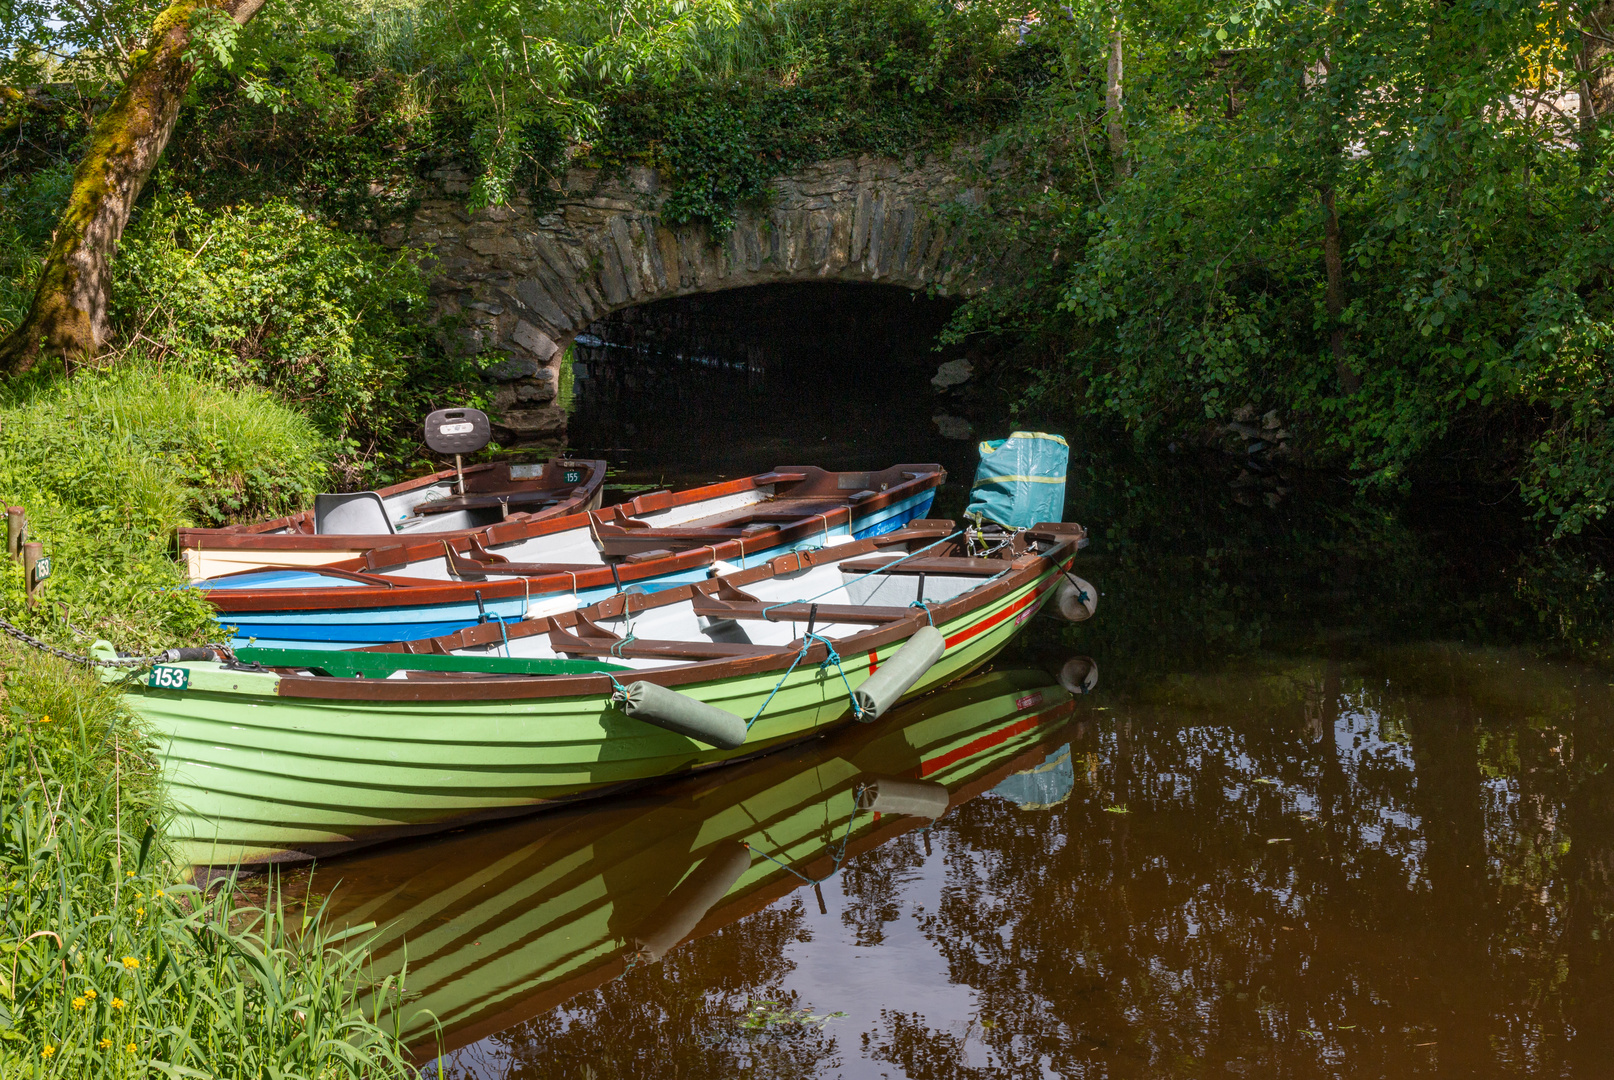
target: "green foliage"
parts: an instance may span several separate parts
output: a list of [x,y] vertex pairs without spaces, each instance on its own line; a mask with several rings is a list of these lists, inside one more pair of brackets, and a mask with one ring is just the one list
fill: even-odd
[[25,605],[20,566],[4,562],[3,617],[82,652],[93,637],[104,637],[127,649],[164,647],[197,639],[215,629],[201,594],[187,588],[170,551],[175,527],[272,516],[306,505],[326,482],[332,446],[304,416],[259,389],[225,389],[197,370],[131,355],[107,372],[81,371],[70,379],[47,371],[6,387],[0,399],[0,504],[24,507],[32,539],[42,541],[54,564],[37,610]]
[[183,112],[167,154],[167,185],[210,207],[256,203],[271,194],[291,199],[330,222],[352,231],[373,230],[406,219],[418,203],[418,181],[411,166],[449,138],[433,111],[424,107],[412,79],[384,65],[387,43],[359,36],[346,39],[318,64],[295,65],[273,71],[277,80],[297,87],[298,92],[283,99],[256,100],[239,91],[241,82],[225,72],[200,78],[195,102]]
[[0,927],[0,1073],[9,1078],[109,1078],[171,1076],[413,1077],[395,1032],[378,1026],[361,1011],[360,996],[395,1002],[402,989],[393,979],[371,987],[364,980],[365,949],[359,940],[288,922],[274,890],[260,908],[241,904],[231,883],[202,892],[167,857],[161,835],[164,816],[157,764],[149,741],[134,727],[116,692],[76,668],[0,645],[0,668],[8,669],[0,695]]
[[64,162],[55,162],[44,168],[18,174],[0,182],[0,337],[7,333],[22,320],[32,299],[41,256],[50,239],[52,225],[66,203],[71,181],[71,168]]
[[1046,79],[1047,50],[1019,48],[1005,31],[1006,13],[996,5],[938,6],[901,0],[854,6],[834,0],[800,0],[753,10],[737,30],[722,36],[749,46],[723,49],[714,40],[703,51],[728,78],[693,80],[679,86],[638,85],[608,99],[592,155],[606,165],[643,162],[665,171],[672,187],[661,214],[669,223],[703,222],[720,238],[733,228],[736,207],[764,197],[768,180],[807,162],[848,153],[868,152],[894,155],[936,148],[1013,115],[1029,88]]
[[646,82],[664,86],[688,70],[696,40],[736,22],[742,7],[736,0],[624,0],[608,5],[586,0],[460,0],[419,10],[425,52],[438,70],[440,93],[456,105],[467,126],[478,169],[469,197],[473,208],[510,202],[523,167],[541,163],[531,153],[534,133],[553,129],[576,139],[597,127],[599,88]]
[[759,1000],[753,1002],[739,1022],[739,1026],[748,1033],[781,1034],[796,1029],[814,1029],[822,1031],[831,1020],[846,1016],[845,1011],[836,1011],[824,1014],[815,1014],[805,1008],[792,1008],[775,1000]]
[[158,196],[124,237],[117,266],[116,303],[126,336],[182,360],[208,376],[233,385],[261,384],[303,408],[326,430],[345,438],[359,425],[374,424],[395,389],[407,380],[421,344],[418,328],[425,302],[424,282],[413,262],[364,238],[332,229],[282,199],[208,212],[184,196]]
[[[1065,73],[1003,144],[1025,156],[1005,155],[982,232],[1003,251],[1022,244],[1027,255],[1010,277],[1031,287],[974,302],[954,330],[1031,333],[1041,360],[1027,402],[1118,422],[1145,439],[1191,436],[1245,405],[1278,410],[1300,429],[1313,462],[1346,466],[1366,484],[1398,486],[1436,464],[1468,476],[1515,477],[1527,498],[1562,532],[1574,532],[1607,510],[1610,442],[1602,410],[1610,321],[1606,285],[1614,253],[1607,234],[1601,143],[1546,103],[1574,90],[1575,11],[1512,3],[1456,7],[1417,0],[1374,0],[1321,8],[1263,3],[1123,8],[1126,57],[1125,170],[1111,166],[1103,126],[1105,8],[1082,9],[1037,30],[1060,48]],[[1337,213],[1341,242],[1339,312],[1330,308],[1325,248],[1330,204]]]

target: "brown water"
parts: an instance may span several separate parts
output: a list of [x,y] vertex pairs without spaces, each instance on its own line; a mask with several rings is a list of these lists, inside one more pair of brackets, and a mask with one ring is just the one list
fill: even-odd
[[[1287,477],[1288,498],[1252,500],[1213,464],[1138,460],[1078,439],[1068,513],[1095,532],[1077,568],[1103,592],[1097,617],[1074,628],[1039,617],[987,673],[884,718],[778,755],[619,799],[330,863],[314,872],[342,922],[378,924],[377,973],[410,965],[402,1021],[456,1078],[823,1077],[1601,1077],[1614,1076],[1614,681],[1596,668],[1544,657],[1600,635],[1609,608],[1592,564],[1520,543],[1504,507],[1367,505],[1324,479]],[[805,382],[776,365],[806,362],[801,333],[741,365],[695,362],[696,374],[656,389],[616,372],[613,392],[581,400],[579,433],[625,462],[625,483],[757,471],[790,458],[838,467],[942,459],[955,472],[940,512],[957,513],[968,480],[970,445],[942,440],[927,418],[960,404],[924,396],[936,357],[864,322],[880,350],[842,355]],[[897,780],[940,818],[856,809],[858,797]],[[1071,700],[1050,675],[1073,653],[1094,656],[1102,677],[1094,693]],[[677,433],[677,399],[702,384],[701,415],[743,417],[729,430]],[[885,408],[813,397],[826,377],[901,397]],[[781,387],[804,405],[779,411]]]

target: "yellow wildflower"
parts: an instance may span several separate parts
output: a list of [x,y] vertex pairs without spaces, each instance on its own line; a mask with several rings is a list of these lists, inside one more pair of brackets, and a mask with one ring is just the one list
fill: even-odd
[[159,899],[166,895],[164,891],[159,889],[155,891],[152,898],[155,899]]
[[114,1009],[123,1009],[126,1003],[119,997],[113,997],[111,1004]]
[[122,959],[122,963],[125,968],[130,970],[137,969],[140,965],[140,960],[132,956],[127,956]]
[[132,870],[126,872],[126,878],[133,878],[136,876],[136,872]]
[[136,1043],[130,1042],[126,1047],[126,1051],[131,1054],[134,1054],[137,1049]]
[[112,1047],[112,1041],[108,1038],[103,1037],[99,1042],[98,1047],[103,1051]]
[[73,998],[71,1002],[72,1007],[75,1011],[82,1010],[85,1006],[86,1000],[83,996]]
[[137,907],[136,910],[137,919],[143,917],[145,913],[145,907]]
[[[46,724],[52,722],[52,718],[47,714],[41,716],[38,722],[42,724]],[[51,1053],[55,1052],[53,1048],[49,1048]],[[48,1052],[45,1056],[51,1056]]]
[[57,1049],[52,1045],[46,1044],[41,1051],[42,1058],[47,1059],[53,1056]]
[[93,1001],[98,995],[96,989],[90,988],[85,993],[85,997]]

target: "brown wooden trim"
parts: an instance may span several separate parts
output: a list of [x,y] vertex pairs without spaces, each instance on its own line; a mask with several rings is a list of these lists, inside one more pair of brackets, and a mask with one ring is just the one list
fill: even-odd
[[[417,701],[526,700],[610,694],[615,687],[609,675],[592,675],[492,678],[471,682],[447,680],[364,680],[288,674],[279,679],[278,694],[284,697],[358,701]],[[910,617],[836,639],[837,652],[853,664],[865,654],[905,640],[925,624],[948,622],[985,607],[1043,575],[1067,564],[1076,552],[1073,542],[1058,544],[1044,555],[1026,554],[1005,562],[1004,576],[950,600],[930,605],[928,615],[916,607]],[[578,611],[507,625],[503,632],[513,639],[579,626],[579,622],[619,616],[690,600],[697,590],[711,596],[720,583],[711,581],[680,586],[652,594],[623,594]],[[697,661],[662,670],[635,672],[632,679],[670,687],[785,670],[802,650],[795,644],[760,656]],[[782,573],[809,568],[822,562],[838,562],[874,548],[870,540],[830,549],[779,556],[766,565],[724,576],[733,586],[743,586]],[[498,627],[481,626],[436,639],[378,647],[375,651],[444,652],[474,644],[491,644],[500,638]],[[801,664],[818,663],[827,658],[827,647],[815,641],[807,650]]]
[[[209,601],[223,614],[301,610],[352,610],[472,602],[474,592],[481,591],[484,600],[562,593],[609,587],[617,581],[629,584],[745,557],[746,546],[768,548],[812,539],[821,529],[816,517],[793,528],[767,534],[766,540],[729,540],[641,562],[618,564],[616,577],[604,563],[583,571],[555,573],[497,581],[450,582],[392,576],[388,579],[398,587],[373,590],[355,587],[292,589],[231,589],[209,594]],[[368,552],[365,558],[340,561],[326,567],[308,568],[313,573],[332,569],[371,574],[388,566],[443,557],[445,545],[455,552],[471,552],[473,541],[481,543],[486,537],[444,533],[423,541],[395,543]],[[945,472],[938,470],[879,494],[882,506],[911,496],[939,483]],[[747,491],[755,478],[678,493],[681,503],[716,497],[713,490],[741,483]],[[581,525],[589,515],[532,525],[533,530],[556,531]],[[934,535],[937,519],[923,519],[923,535]],[[877,547],[891,546],[895,532],[874,538]]]
[[[393,540],[393,534],[315,535],[312,509],[288,516],[259,522],[215,528],[184,528],[176,530],[179,550],[351,550],[386,545]],[[485,463],[465,469],[467,487],[499,469],[505,474],[497,489],[517,493],[538,492],[550,466],[581,467],[588,471],[582,482],[572,488],[573,495],[550,507],[529,513],[513,513],[504,524],[536,524],[582,513],[603,488],[608,463],[597,459],[580,460],[550,459],[543,474],[528,481],[509,480],[510,462]],[[456,478],[456,470],[448,469],[378,489],[377,494],[386,498]],[[485,532],[488,526],[472,530],[455,530],[431,535],[445,537]],[[292,533],[277,533],[283,529],[293,529]]]

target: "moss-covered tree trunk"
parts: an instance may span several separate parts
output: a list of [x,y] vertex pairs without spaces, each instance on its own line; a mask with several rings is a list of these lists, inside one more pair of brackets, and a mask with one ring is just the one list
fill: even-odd
[[96,354],[108,335],[112,257],[135,203],[169,139],[196,68],[185,58],[191,47],[191,23],[198,13],[210,7],[244,25],[257,13],[266,0],[175,0],[155,19],[145,49],[137,57],[129,79],[93,129],[88,150],[76,169],[70,199],[57,225],[41,278],[27,317],[0,346],[0,371],[14,376],[31,368],[43,352],[79,360]]

